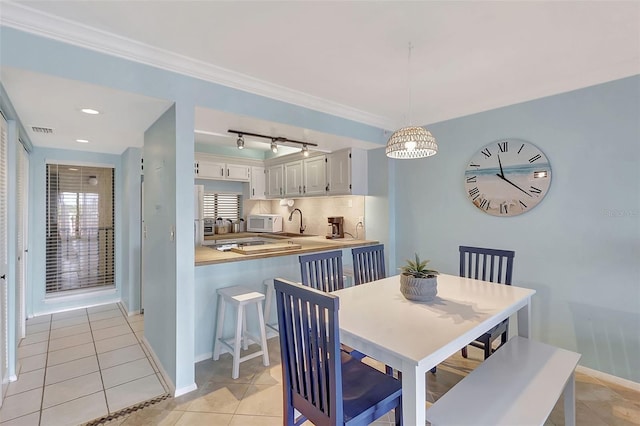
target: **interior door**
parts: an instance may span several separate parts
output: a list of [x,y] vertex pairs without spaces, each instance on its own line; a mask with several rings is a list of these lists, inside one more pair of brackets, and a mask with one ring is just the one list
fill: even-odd
[[16,280],[18,308],[17,313],[18,337],[23,339],[26,335],[26,293],[28,248],[27,244],[28,238],[28,185],[29,155],[22,145],[18,140],[17,152],[18,168],[17,191],[17,251]]
[[7,258],[8,239],[7,232],[7,169],[8,155],[7,150],[8,128],[6,120],[0,114],[0,377],[1,381],[0,392],[0,405],[3,400],[8,384],[8,332],[7,328],[8,320],[7,283],[7,267],[8,263]]

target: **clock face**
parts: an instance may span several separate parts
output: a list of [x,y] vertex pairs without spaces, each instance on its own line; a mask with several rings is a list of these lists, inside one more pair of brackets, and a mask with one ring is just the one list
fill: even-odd
[[465,173],[465,190],[470,201],[479,209],[488,214],[496,216],[515,216],[523,213],[535,207],[545,196],[549,188],[551,180],[551,167],[547,158],[541,150],[534,145],[525,141],[514,139],[496,141],[486,145],[476,152],[467,165]]

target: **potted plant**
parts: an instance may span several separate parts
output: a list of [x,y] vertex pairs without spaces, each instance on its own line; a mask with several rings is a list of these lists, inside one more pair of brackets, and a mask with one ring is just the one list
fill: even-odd
[[407,260],[406,265],[400,268],[402,272],[400,279],[400,290],[404,297],[410,300],[419,301],[428,301],[433,300],[437,293],[437,279],[438,271],[432,269],[428,269],[426,265],[428,264],[429,260],[421,261],[416,252],[414,260]]

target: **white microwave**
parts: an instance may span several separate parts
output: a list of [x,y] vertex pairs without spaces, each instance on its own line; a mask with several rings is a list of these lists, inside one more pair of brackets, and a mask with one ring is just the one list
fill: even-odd
[[278,215],[268,214],[257,214],[253,215],[249,215],[247,222],[247,232],[281,232],[283,228],[283,217]]

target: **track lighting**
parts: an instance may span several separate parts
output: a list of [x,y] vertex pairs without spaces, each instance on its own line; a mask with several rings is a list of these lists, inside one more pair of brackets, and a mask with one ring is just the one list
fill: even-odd
[[317,147],[318,145],[315,143],[298,141],[282,137],[276,137],[229,129],[228,132],[238,135],[237,144],[238,149],[244,149],[244,141],[243,136],[245,135],[253,137],[266,138],[271,140],[270,144],[270,148],[273,153],[278,153],[278,144],[283,145],[288,145],[295,144],[302,145],[302,152],[303,156],[308,157],[309,155],[309,146]]

